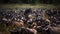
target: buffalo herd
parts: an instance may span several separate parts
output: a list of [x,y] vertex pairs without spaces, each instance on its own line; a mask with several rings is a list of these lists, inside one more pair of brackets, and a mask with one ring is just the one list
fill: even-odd
[[[53,9],[49,9],[45,8],[45,9],[40,8],[36,9],[30,8],[22,8],[24,9],[16,8],[11,9],[13,8],[5,8],[7,9],[0,8],[0,22],[2,22],[2,24],[6,24],[7,28],[8,26],[12,26],[13,25],[15,27],[17,27],[9,32],[12,34],[60,34],[60,9],[55,8]],[[48,18],[46,18],[47,15]]]

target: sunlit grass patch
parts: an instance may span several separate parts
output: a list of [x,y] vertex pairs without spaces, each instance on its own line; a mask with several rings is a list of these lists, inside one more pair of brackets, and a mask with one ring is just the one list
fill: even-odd
[[34,5],[26,4],[0,4],[0,8],[59,8],[59,6],[57,6],[50,4],[38,4]]

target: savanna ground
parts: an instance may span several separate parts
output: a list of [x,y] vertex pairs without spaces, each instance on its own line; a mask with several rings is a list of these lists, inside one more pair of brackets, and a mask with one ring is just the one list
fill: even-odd
[[31,4],[0,4],[0,8],[60,8],[60,5],[59,5],[55,4],[57,5],[51,4],[33,4],[35,5]]
[[[47,4],[38,4],[34,5],[26,4],[0,4],[0,8],[35,8],[33,9],[38,8],[60,8],[60,5]],[[7,27],[5,24],[0,23],[0,31],[4,34],[10,34],[10,32],[8,32],[16,27],[10,26]],[[39,34],[40,34],[40,33],[39,32]]]

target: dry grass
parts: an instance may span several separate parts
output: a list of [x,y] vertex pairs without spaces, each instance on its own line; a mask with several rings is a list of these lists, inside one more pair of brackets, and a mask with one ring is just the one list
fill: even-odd
[[0,4],[0,8],[59,8],[60,6],[58,5],[46,4],[38,4],[34,5],[26,4]]

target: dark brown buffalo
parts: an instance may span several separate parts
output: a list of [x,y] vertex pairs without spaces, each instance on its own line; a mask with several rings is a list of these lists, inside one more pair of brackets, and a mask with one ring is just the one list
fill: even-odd
[[60,34],[60,27],[56,27],[48,26],[50,34]]
[[25,28],[20,28],[20,29],[12,31],[11,30],[11,34],[33,34],[35,33]]

